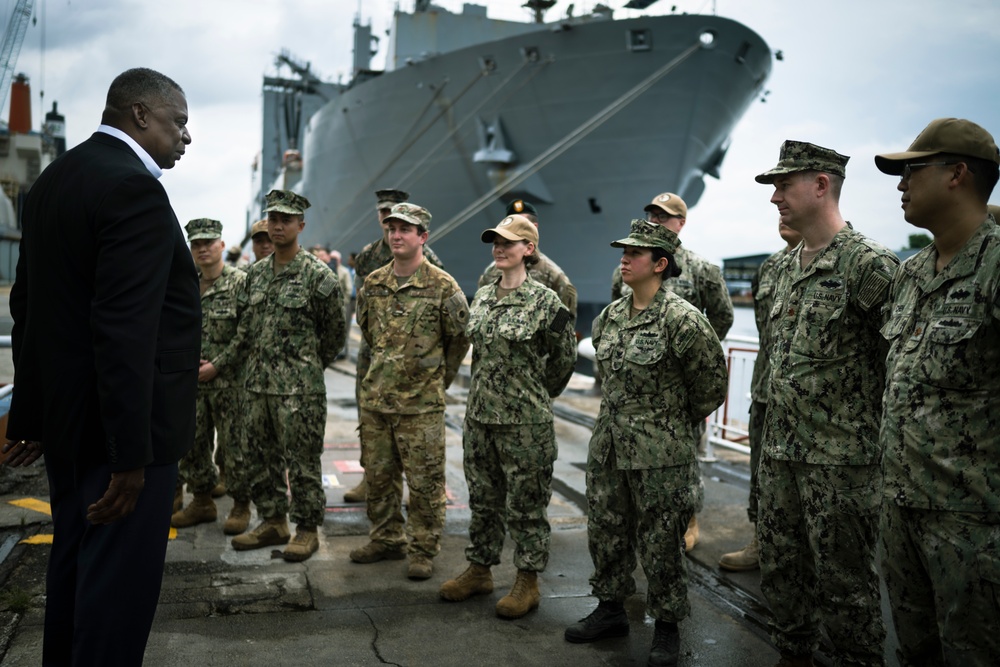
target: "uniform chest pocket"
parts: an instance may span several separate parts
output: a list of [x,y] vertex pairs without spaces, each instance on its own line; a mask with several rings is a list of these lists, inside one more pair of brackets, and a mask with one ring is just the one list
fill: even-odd
[[213,302],[211,306],[205,313],[206,317],[217,319],[232,319],[237,317],[237,309],[235,299],[231,298],[225,299],[219,299]]
[[640,334],[635,336],[625,347],[624,358],[626,362],[643,366],[649,366],[658,362],[663,356],[666,351],[666,346],[665,341],[658,336],[644,336]]
[[531,339],[542,326],[542,319],[539,312],[512,311],[504,313],[499,320],[497,326],[497,334],[507,340],[513,342],[523,342]]
[[309,328],[310,320],[306,295],[298,291],[284,291],[277,294],[275,301],[281,312],[280,328],[284,330],[300,330]]
[[919,367],[927,382],[932,385],[945,388],[966,389],[980,384],[984,369],[995,368],[991,360],[997,359],[998,352],[983,344],[983,337],[978,335],[983,324],[981,319],[949,317],[930,322],[924,333],[925,342],[919,353]]

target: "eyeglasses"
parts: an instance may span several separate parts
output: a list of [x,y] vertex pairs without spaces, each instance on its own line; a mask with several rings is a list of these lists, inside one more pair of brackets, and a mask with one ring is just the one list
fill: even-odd
[[650,222],[664,222],[669,220],[672,218],[678,218],[679,216],[660,210],[650,210],[645,212],[645,219]]
[[939,162],[915,163],[908,163],[903,166],[903,169],[900,175],[900,181],[908,181],[914,171],[930,166],[945,166],[959,164],[956,162],[948,162],[943,161]]

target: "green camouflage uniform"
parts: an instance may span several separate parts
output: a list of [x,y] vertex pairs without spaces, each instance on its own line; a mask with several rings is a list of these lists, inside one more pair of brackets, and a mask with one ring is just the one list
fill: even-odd
[[759,350],[755,360],[751,382],[751,399],[749,433],[749,446],[751,450],[750,468],[751,472],[748,512],[748,518],[753,523],[757,523],[758,501],[758,469],[762,446],[763,428],[767,404],[768,387],[770,371],[768,325],[774,298],[774,292],[781,263],[787,258],[791,251],[784,249],[770,256],[761,264],[752,281],[753,304],[756,327],[758,332]]
[[[282,517],[287,513],[293,522],[307,526],[318,526],[323,523],[326,501],[322,483],[321,458],[326,420],[326,392],[323,374],[342,348],[346,334],[343,313],[343,296],[336,273],[301,247],[296,256],[275,276],[275,255],[254,263],[249,269],[244,297],[248,302],[245,328],[241,326],[241,336],[248,348],[247,377],[248,406],[247,433],[256,466],[253,475],[253,499],[262,518]],[[290,485],[292,493],[290,512],[286,490]]]
[[[686,567],[683,555],[683,535],[698,502],[699,473],[696,458],[695,429],[726,397],[728,381],[725,355],[707,319],[691,305],[665,288],[658,289],[650,305],[630,319],[632,296],[625,297],[606,307],[593,323],[593,339],[602,379],[602,400],[587,461],[588,545],[595,569],[590,581],[595,596],[601,601],[622,601],[636,590],[633,576],[637,552],[648,581],[647,610],[654,619],[677,623],[689,614]],[[676,234],[664,227],[636,219],[632,224],[630,237],[612,245],[660,246],[669,251],[676,249]]]
[[[364,247],[355,259],[354,294],[359,294],[363,286],[365,277],[376,270],[390,263],[393,259],[391,249],[385,242],[384,238],[380,238]],[[361,382],[370,367],[371,359],[370,347],[363,336],[358,346],[356,369],[356,385],[355,389],[356,401],[359,407],[359,420],[360,418],[360,400]],[[424,245],[423,252],[429,263],[441,269],[445,268],[440,260],[429,246]],[[362,467],[366,467],[367,450],[363,438],[359,438],[360,456],[360,463]]]
[[519,570],[543,572],[549,556],[550,528],[547,518],[553,468],[557,453],[551,401],[565,389],[576,362],[576,342],[569,312],[552,290],[529,278],[498,302],[495,284],[478,289],[470,309],[468,332],[473,346],[472,371],[464,431],[464,469],[468,485],[471,516],[469,531],[471,545],[465,550],[468,561],[487,566],[499,564],[507,527],[515,544],[514,563]]
[[882,479],[879,469],[878,433],[886,346],[879,332],[882,307],[898,262],[893,253],[847,226],[802,270],[800,258],[802,244],[781,265],[768,327],[771,370],[759,479],[758,531],[762,587],[774,614],[772,638],[780,651],[800,655],[816,650],[821,622],[833,644],[835,664],[882,665],[885,632],[879,602],[879,581],[873,564]]
[[890,344],[881,434],[885,480],[882,533],[885,550],[883,569],[899,643],[900,665],[1000,665],[1000,485],[1000,229],[990,217],[941,272],[934,271],[938,253],[933,244],[906,261],[897,272],[891,290],[891,317],[881,331]]
[[393,272],[394,262],[369,274],[358,293],[357,322],[372,352],[371,367],[362,380],[360,390],[360,433],[366,452],[367,512],[372,525],[370,539],[396,549],[404,544],[402,506],[402,476],[405,471],[409,492],[408,513],[405,524],[410,553],[433,557],[438,553],[445,512],[444,425],[445,391],[455,377],[470,345],[465,330],[468,319],[468,304],[455,279],[425,259],[407,282],[399,286]]
[[[724,278],[719,267],[680,245],[673,254],[681,274],[663,281],[665,288],[683,298],[706,316],[720,341],[725,338],[734,321],[733,307]],[[620,265],[613,272],[612,283],[612,301],[631,293],[631,289],[622,280]]]
[[[568,310],[572,317],[571,328],[575,326],[577,314],[577,292],[567,276],[559,266],[540,251],[536,251],[539,261],[528,268],[529,275],[537,282],[554,291],[559,299]],[[482,288],[488,284],[496,284],[503,274],[492,261],[485,269],[478,282],[478,287]]]
[[202,318],[201,357],[211,362],[219,373],[209,382],[199,383],[196,405],[196,428],[194,446],[181,462],[181,478],[186,481],[192,493],[209,493],[218,482],[218,474],[213,459],[217,436],[218,453],[215,457],[225,471],[228,490],[234,499],[248,502],[251,496],[245,461],[247,454],[243,424],[244,414],[243,366],[237,336],[237,330],[243,309],[238,298],[245,286],[246,273],[226,264],[221,274],[201,296]]

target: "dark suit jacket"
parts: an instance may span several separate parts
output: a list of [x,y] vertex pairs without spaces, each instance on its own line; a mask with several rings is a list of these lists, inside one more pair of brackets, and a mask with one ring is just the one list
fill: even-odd
[[178,461],[193,443],[200,337],[200,302],[195,265],[164,189],[126,143],[107,134],[95,133],[89,140],[59,157],[42,173],[29,192],[23,211],[23,231],[15,282],[10,297],[15,384],[7,437],[42,442],[47,460],[55,462],[107,462],[113,472]]

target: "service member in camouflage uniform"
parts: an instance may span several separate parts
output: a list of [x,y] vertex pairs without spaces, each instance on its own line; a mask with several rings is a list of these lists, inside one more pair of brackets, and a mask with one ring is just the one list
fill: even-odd
[[252,250],[254,255],[255,261],[259,261],[271,255],[275,250],[268,234],[267,225],[267,220],[263,219],[254,223],[251,228],[251,232]]
[[[674,254],[676,265],[676,274],[663,281],[666,288],[686,300],[706,316],[720,341],[724,339],[734,321],[733,307],[726,284],[719,267],[680,245]],[[678,195],[671,193],[660,193],[644,209],[647,220],[664,226],[679,235],[686,224],[687,216],[687,205]],[[700,534],[696,516],[701,510],[704,491],[699,478],[698,505],[685,534],[685,549],[690,552],[698,542]],[[615,269],[612,281],[612,301],[628,293],[629,287],[623,283],[620,266]],[[705,424],[701,423],[696,433],[700,453],[704,454],[702,444],[705,433]]]
[[696,308],[664,287],[662,276],[672,274],[672,253],[680,244],[674,231],[646,220],[633,220],[629,237],[611,244],[624,249],[621,263],[624,279],[633,292],[605,308],[593,323],[593,340],[602,377],[602,401],[590,445],[587,465],[588,545],[596,570],[589,580],[600,603],[594,612],[564,632],[567,641],[585,642],[628,634],[629,626],[623,601],[637,589],[633,578],[637,552],[648,581],[647,610],[656,622],[648,666],[676,665],[679,649],[678,622],[689,615],[686,567],[682,543],[686,527],[695,510],[699,475],[696,453],[695,427],[725,400],[728,382],[726,359],[710,323]]
[[[388,238],[388,226],[385,222],[394,204],[409,201],[409,192],[393,189],[383,189],[375,192],[377,200],[376,211],[382,231],[382,237],[364,247],[355,260],[354,293],[360,292],[366,276],[391,262],[393,257]],[[363,336],[358,349],[356,369],[356,400],[358,404],[360,422],[360,391],[361,383],[370,366],[370,349]],[[349,502],[364,502],[366,498],[366,482],[364,476],[361,482],[344,494],[344,501]],[[431,265],[443,269],[442,263],[429,246],[425,246],[422,253]],[[359,433],[360,463],[363,469],[366,464],[366,445]]]
[[190,221],[185,227],[200,280],[202,315],[201,358],[199,370],[199,386],[196,407],[196,428],[194,446],[181,462],[181,473],[194,497],[192,503],[172,515],[171,526],[182,528],[216,520],[217,509],[210,493],[220,479],[212,456],[217,446],[227,477],[228,489],[234,500],[234,506],[224,526],[225,534],[237,534],[246,530],[250,515],[250,490],[244,461],[246,444],[243,428],[243,364],[236,335],[241,311],[237,298],[245,286],[246,273],[224,263],[222,255],[225,245],[220,221],[202,218]]
[[897,654],[901,667],[958,665],[972,667],[1000,666],[1000,336],[1000,230],[985,205],[998,180],[998,148],[991,134],[968,120],[938,119],[929,124],[905,152],[875,157],[877,167],[886,174],[899,175],[905,221],[931,232],[935,242],[904,262],[891,286],[891,316],[882,331],[890,345],[881,432],[885,488],[882,510],[883,571],[899,645]]
[[[536,249],[537,261],[528,268],[528,272],[533,280],[553,290],[568,310],[572,317],[571,328],[575,328],[577,313],[577,294],[576,289],[562,269],[554,262],[540,251]],[[519,199],[511,202],[506,208],[506,216],[521,215],[538,227],[537,209],[530,203]],[[489,284],[496,284],[501,276],[501,270],[497,267],[495,262],[491,262],[480,277],[477,286],[481,288]]]
[[[240,327],[241,341],[245,341],[247,351],[247,433],[254,463],[253,498],[262,521],[253,531],[238,536],[231,541],[237,551],[288,543],[290,535],[286,514],[297,524],[295,537],[282,553],[286,561],[304,561],[318,549],[318,527],[323,524],[326,503],[321,466],[327,409],[323,370],[333,363],[344,343],[343,295],[335,273],[298,244],[298,236],[305,224],[304,212],[310,205],[304,197],[288,191],[272,190],[266,197],[267,228],[276,252],[250,266],[244,296],[249,305]],[[292,499],[290,508],[287,493],[290,487]]]
[[874,561],[882,480],[878,434],[886,345],[879,332],[882,308],[898,261],[892,252],[855,231],[840,215],[839,200],[848,157],[809,143],[788,140],[782,144],[778,166],[756,177],[757,182],[775,186],[770,201],[778,207],[780,221],[802,234],[803,241],[781,266],[769,324],[771,370],[763,449],[758,471],[758,531],[762,588],[773,612],[772,638],[782,655],[780,666],[809,666],[823,626],[832,644],[834,665],[883,665],[884,626],[879,603],[879,584]]
[[540,604],[537,574],[545,569],[549,556],[550,527],[547,516],[554,462],[557,454],[551,401],[565,389],[576,362],[576,342],[570,313],[555,293],[532,278],[528,268],[537,258],[538,231],[527,217],[513,214],[480,235],[483,242],[493,244],[494,262],[502,276],[478,290],[471,306],[468,331],[473,346],[472,373],[464,429],[464,468],[469,490],[471,544],[465,551],[470,564],[464,573],[442,585],[440,595],[454,602],[494,590],[490,568],[499,563],[507,527],[515,544],[514,563],[519,572],[511,591],[496,604],[496,613],[503,618],[520,618]]
[[[455,377],[470,345],[466,333],[469,306],[456,281],[446,272],[430,264],[422,253],[431,217],[425,208],[409,203],[397,203],[386,220],[393,261],[368,275],[358,295],[357,322],[372,351],[371,368],[362,381],[360,396],[360,436],[368,449],[365,473],[368,487],[367,514],[372,524],[369,544],[350,552],[351,560],[362,564],[409,556],[408,578],[425,580],[432,575],[432,559],[439,551],[445,513],[445,458],[444,425],[445,391]],[[410,489],[405,529],[402,511],[403,473]]]
[[758,335],[758,351],[752,372],[749,434],[750,460],[750,481],[748,517],[754,528],[754,534],[749,544],[739,551],[724,554],[719,561],[720,568],[730,571],[747,571],[759,568],[759,550],[756,532],[758,501],[758,467],[762,446],[763,426],[766,413],[768,386],[770,373],[768,325],[773,304],[775,286],[783,262],[801,241],[801,234],[779,221],[779,234],[786,243],[786,248],[768,257],[760,266],[752,281],[753,308]]

